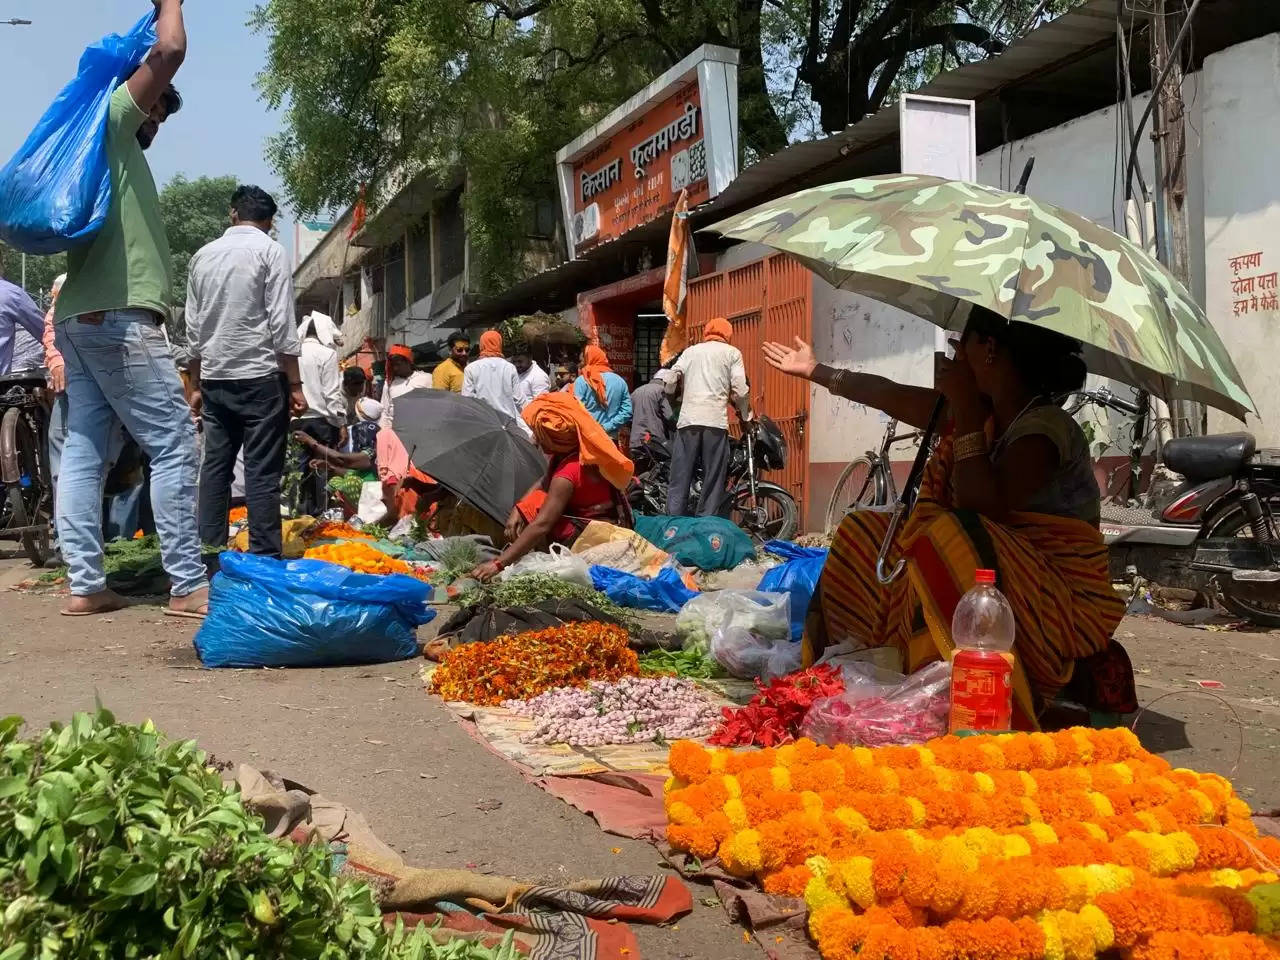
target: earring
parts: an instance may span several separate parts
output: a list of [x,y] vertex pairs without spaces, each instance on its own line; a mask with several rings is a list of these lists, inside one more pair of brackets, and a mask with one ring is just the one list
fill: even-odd
[[990,366],[994,364],[994,354],[989,353],[986,358],[986,365]]

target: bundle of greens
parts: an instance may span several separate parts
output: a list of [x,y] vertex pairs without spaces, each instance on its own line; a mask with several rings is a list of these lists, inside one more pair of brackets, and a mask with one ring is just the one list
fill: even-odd
[[[153,534],[139,539],[119,539],[106,542],[104,549],[103,567],[107,578],[107,587],[119,593],[132,596],[167,594],[169,590],[169,578],[163,567],[158,536]],[[51,583],[65,580],[68,568],[61,566],[47,571],[38,578],[40,582]],[[216,569],[216,560],[221,551],[214,547],[204,546],[201,554],[207,566]]]
[[367,884],[332,877],[329,849],[319,844],[297,845],[269,838],[259,820],[245,809],[235,788],[224,785],[192,742],[166,742],[150,724],[128,727],[103,710],[77,715],[68,726],[55,725],[33,740],[19,739],[20,717],[0,720],[0,920],[0,958],[223,958],[250,957],[382,960],[518,960],[510,940],[493,950],[459,940],[440,946],[429,928],[388,930]]
[[458,601],[463,607],[495,606],[504,608],[542,605],[548,602],[561,601],[587,606],[597,609],[611,620],[630,627],[637,625],[633,612],[616,604],[601,592],[545,573],[532,573],[512,577],[504,581],[491,583],[469,591],[460,596]]
[[707,650],[692,648],[681,649],[657,649],[646,652],[640,658],[640,665],[644,675],[674,675],[681,678],[692,679],[710,679],[727,677],[727,674],[711,656]]

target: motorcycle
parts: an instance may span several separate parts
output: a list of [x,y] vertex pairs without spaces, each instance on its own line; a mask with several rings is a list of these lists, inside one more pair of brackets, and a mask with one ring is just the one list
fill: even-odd
[[[761,416],[747,425],[740,437],[731,440],[726,501],[729,519],[761,543],[771,539],[791,540],[799,529],[799,511],[795,500],[784,487],[758,479],[761,471],[785,469],[789,450],[781,431],[769,417]],[[633,453],[636,465],[636,475],[629,493],[630,506],[639,514],[665,515],[670,473],[671,454],[664,444],[650,440]],[[688,510],[691,515],[696,514],[702,493],[702,483],[700,477],[693,483]]]
[[[1216,596],[1227,610],[1260,626],[1280,628],[1280,540],[1277,536],[1276,514],[1280,511],[1280,449],[1257,449],[1253,435],[1242,432],[1169,440],[1163,447],[1163,465],[1183,478],[1167,494],[1152,496],[1138,506],[1103,503],[1100,529],[1109,548],[1112,581],[1121,582],[1138,577],[1163,586],[1191,590],[1210,598]],[[1145,410],[1104,390],[1079,393],[1086,401],[1143,419]],[[1131,475],[1137,477],[1140,443],[1131,456]]]

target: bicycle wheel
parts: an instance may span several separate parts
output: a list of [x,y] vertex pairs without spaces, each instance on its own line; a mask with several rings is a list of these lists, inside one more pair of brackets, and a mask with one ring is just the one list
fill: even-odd
[[21,534],[20,539],[24,551],[33,566],[44,567],[52,557],[51,502],[45,483],[47,471],[40,433],[34,416],[18,410],[9,410],[4,419],[4,432],[12,434],[6,438],[18,455],[20,478],[18,482],[9,486],[7,497],[10,509],[11,525],[15,527],[37,527]]
[[796,502],[789,492],[774,484],[762,483],[757,485],[757,494],[753,501],[749,487],[744,485],[733,492],[730,508],[730,517],[735,524],[761,543],[774,539],[789,540],[796,535],[799,525],[799,510]]
[[879,461],[863,455],[856,459],[847,466],[838,480],[828,505],[826,519],[826,532],[831,533],[837,528],[847,514],[856,508],[883,505],[887,502],[887,487]]

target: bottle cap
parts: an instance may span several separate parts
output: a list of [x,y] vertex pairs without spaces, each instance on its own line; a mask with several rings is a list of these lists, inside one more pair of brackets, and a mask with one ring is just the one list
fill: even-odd
[[988,569],[979,569],[975,571],[975,583],[985,585],[994,585],[996,582],[996,576],[995,571]]

